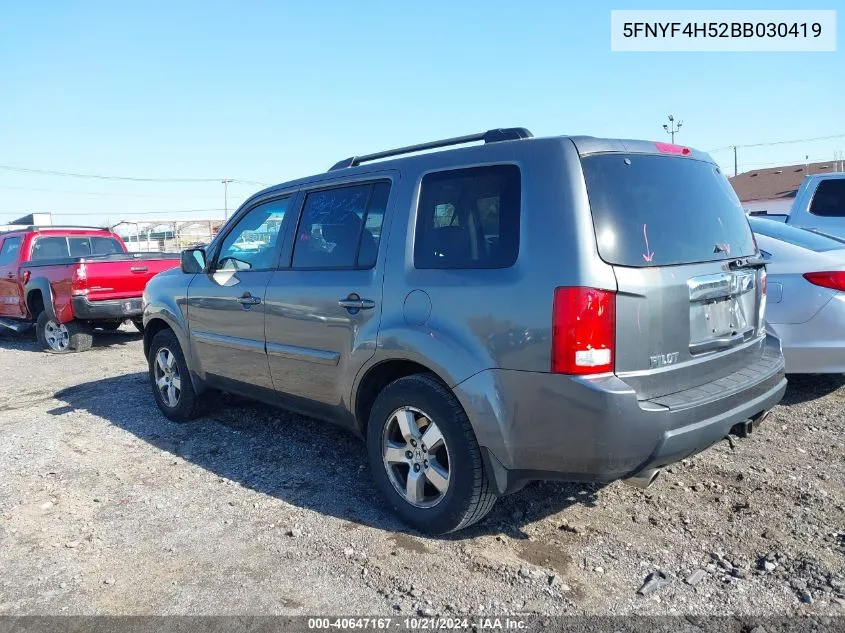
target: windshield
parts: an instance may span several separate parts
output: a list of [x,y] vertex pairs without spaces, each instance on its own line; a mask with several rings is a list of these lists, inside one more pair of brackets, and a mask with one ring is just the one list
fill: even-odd
[[823,252],[844,249],[845,244],[839,241],[818,233],[803,229],[794,227],[775,221],[750,217],[749,222],[754,232],[774,239],[817,252]]
[[748,221],[739,201],[727,179],[715,165],[701,161],[667,156],[635,154],[602,154],[583,158],[582,162],[600,256],[608,263],[636,267],[660,266],[718,260],[753,255],[756,251]]

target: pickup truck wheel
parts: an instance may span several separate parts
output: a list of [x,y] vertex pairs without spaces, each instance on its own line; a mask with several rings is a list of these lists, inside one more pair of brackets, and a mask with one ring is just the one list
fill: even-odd
[[144,333],[144,329],[143,320],[141,319],[133,319],[132,322],[134,326],[138,331],[139,332],[143,334]]
[[188,422],[199,414],[199,399],[194,390],[186,362],[177,338],[171,330],[163,330],[155,335],[150,346],[148,361],[149,367],[149,378],[156,402],[162,413],[171,420],[179,422]]
[[80,352],[89,350],[93,344],[93,337],[89,328],[75,321],[62,324],[53,319],[44,311],[39,314],[36,325],[36,334],[39,342],[44,350],[53,353],[59,353]]
[[377,487],[404,521],[420,531],[433,534],[443,534],[464,528],[482,519],[490,510],[497,499],[487,478],[476,438],[465,412],[451,391],[432,375],[418,374],[396,380],[383,389],[373,405],[367,430],[367,443],[370,466]]

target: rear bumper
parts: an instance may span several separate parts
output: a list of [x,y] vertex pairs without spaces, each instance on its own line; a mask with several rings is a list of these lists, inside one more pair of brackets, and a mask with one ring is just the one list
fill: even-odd
[[118,320],[140,318],[143,314],[142,297],[90,302],[85,296],[72,297],[71,301],[73,314],[75,319],[96,321],[97,320]]
[[489,474],[500,494],[515,490],[528,481],[539,479],[606,482],[631,476],[645,469],[667,465],[702,451],[727,436],[734,425],[750,419],[758,419],[781,400],[786,388],[783,359],[778,339],[768,336],[760,359],[751,366],[706,385],[651,401],[638,401],[634,390],[616,376],[606,376],[590,380],[551,374],[489,369],[455,386],[455,392],[467,411],[479,441]]
[[845,373],[845,292],[840,292],[835,296],[817,313],[808,322],[796,324],[768,324],[768,328],[782,341],[787,373]]

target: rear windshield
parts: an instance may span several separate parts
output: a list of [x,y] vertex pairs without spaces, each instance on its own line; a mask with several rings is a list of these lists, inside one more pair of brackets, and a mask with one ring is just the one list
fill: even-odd
[[109,237],[85,236],[75,236],[63,237],[55,236],[51,237],[40,237],[36,239],[31,256],[31,260],[37,260],[74,257],[100,256],[120,253],[124,252],[120,244],[115,238]]
[[812,215],[828,217],[845,217],[845,178],[838,178],[820,181],[813,196],[809,211]]
[[583,158],[582,162],[600,256],[608,263],[634,267],[662,266],[718,260],[753,255],[756,250],[747,218],[735,193],[726,178],[716,166],[710,163],[686,158],[636,154],[603,154]]
[[758,234],[766,236],[800,247],[818,252],[823,252],[844,249],[845,243],[817,233],[804,229],[793,227],[776,221],[756,218],[750,218],[749,222],[753,231]]

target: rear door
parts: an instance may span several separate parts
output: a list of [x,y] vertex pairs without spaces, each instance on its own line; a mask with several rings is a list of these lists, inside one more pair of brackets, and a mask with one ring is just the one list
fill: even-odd
[[239,218],[221,237],[222,243],[211,253],[207,272],[195,275],[188,289],[188,320],[196,357],[207,381],[212,385],[240,392],[263,391],[267,395],[273,394],[264,338],[265,306],[265,291],[278,263],[292,196],[286,196],[257,204],[241,213]]
[[728,181],[715,164],[677,152],[670,146],[671,155],[659,153],[606,153],[581,156],[600,256],[613,266],[618,285],[617,306],[616,373],[637,391],[640,399],[650,399],[703,385],[754,364],[762,354],[765,271],[743,210]]
[[392,181],[385,178],[306,190],[290,264],[274,274],[266,293],[267,311],[266,327],[267,349],[273,382],[281,400],[289,407],[323,418],[340,420],[348,409],[348,396],[352,380],[364,362],[373,355],[382,308],[382,272],[377,265],[383,247],[381,239]]
[[0,316],[7,317],[21,318],[26,316],[26,310],[23,300],[21,282],[18,277],[19,273],[19,258],[22,239],[20,236],[0,236]]

